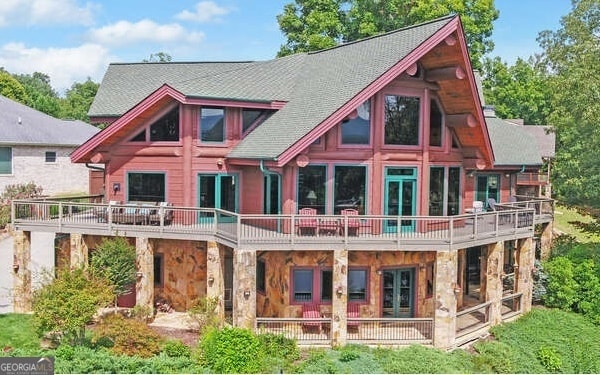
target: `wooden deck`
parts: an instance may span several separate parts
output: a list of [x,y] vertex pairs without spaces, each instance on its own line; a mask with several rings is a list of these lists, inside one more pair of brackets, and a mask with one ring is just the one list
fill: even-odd
[[[265,250],[330,250],[342,248],[350,250],[378,251],[387,250],[452,250],[496,242],[531,237],[534,231],[534,224],[547,221],[550,216],[531,207],[506,207],[501,211],[451,216],[383,216],[367,215],[359,216],[360,226],[357,230],[348,230],[350,221],[357,218],[338,215],[319,215],[312,217],[317,224],[312,231],[301,230],[300,224],[307,216],[293,215],[244,215],[221,210],[184,207],[168,207],[96,204],[45,200],[13,201],[13,226],[16,230],[115,236],[180,239],[205,241],[213,240],[234,248]],[[151,215],[155,220],[146,220],[142,215]],[[131,212],[132,220],[126,220],[127,212]],[[168,214],[169,221],[160,219]],[[118,211],[119,215],[105,214]]]

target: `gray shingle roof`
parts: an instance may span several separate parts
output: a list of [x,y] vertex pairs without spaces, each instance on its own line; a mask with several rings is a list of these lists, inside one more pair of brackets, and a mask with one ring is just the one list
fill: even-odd
[[538,125],[524,125],[522,130],[532,135],[536,139],[539,151],[543,157],[547,157],[552,158],[555,156],[555,144],[556,134],[552,130],[552,126]]
[[523,130],[524,126],[519,125],[494,117],[487,117],[485,118],[495,158],[494,166],[542,165],[542,156],[538,148],[536,139],[530,134]]
[[45,145],[76,146],[80,145],[99,131],[99,129],[93,126],[78,120],[61,120],[50,116],[0,95],[0,144],[15,145]]

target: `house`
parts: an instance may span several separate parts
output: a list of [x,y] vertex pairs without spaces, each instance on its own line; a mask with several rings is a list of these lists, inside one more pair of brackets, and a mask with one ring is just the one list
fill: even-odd
[[90,170],[85,165],[72,163],[70,159],[71,152],[99,131],[99,129],[83,122],[57,119],[0,95],[0,193],[9,185],[33,183],[43,188],[43,193],[49,195],[68,192],[89,192],[89,176]]
[[[92,120],[110,124],[71,154],[73,162],[105,164],[105,204],[46,201],[19,202],[14,205],[16,237],[15,310],[28,310],[27,273],[32,231],[69,233],[67,240],[58,244],[57,264],[84,265],[89,254],[104,236],[125,236],[136,246],[138,271],[135,298],[138,305],[152,307],[155,300],[167,300],[176,310],[185,311],[196,297],[219,297],[218,315],[230,314],[234,325],[260,331],[282,333],[305,345],[360,343],[384,345],[423,343],[446,349],[480,336],[491,326],[514,318],[531,309],[534,228],[551,226],[554,205],[548,198],[510,196],[515,186],[514,174],[526,169],[538,170],[541,158],[535,146],[504,154],[484,116],[459,17],[447,17],[329,49],[260,62],[110,64],[89,113]],[[59,205],[58,216],[45,215],[47,205]],[[515,157],[518,162],[495,163],[506,156]]]

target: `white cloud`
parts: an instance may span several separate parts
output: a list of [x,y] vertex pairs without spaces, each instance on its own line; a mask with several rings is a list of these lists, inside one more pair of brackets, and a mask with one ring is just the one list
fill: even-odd
[[89,3],[82,7],[78,5],[76,0],[0,0],[0,27],[21,24],[29,25],[50,24],[77,24],[88,25],[92,23],[93,19],[93,11],[99,6]]
[[195,22],[204,23],[214,21],[219,21],[221,16],[228,14],[231,10],[231,9],[219,6],[215,2],[211,1],[202,1],[197,3],[194,12],[192,12],[185,10],[176,15],[176,18],[187,21],[191,21]]
[[0,63],[8,72],[19,74],[30,74],[37,71],[48,74],[51,80],[51,86],[61,93],[75,82],[84,82],[89,76],[95,83],[100,81],[109,63],[114,57],[110,56],[108,50],[100,45],[90,44],[84,44],[80,46],[71,48],[50,48],[46,49],[34,48],[27,48],[23,43],[11,43],[0,46]]
[[111,46],[119,46],[141,42],[151,42],[172,43],[176,42],[197,43],[204,39],[204,34],[200,32],[188,32],[185,28],[178,24],[167,24],[161,25],[149,20],[145,19],[134,23],[127,21],[122,21],[96,29],[92,29],[88,34],[91,41],[104,45]]

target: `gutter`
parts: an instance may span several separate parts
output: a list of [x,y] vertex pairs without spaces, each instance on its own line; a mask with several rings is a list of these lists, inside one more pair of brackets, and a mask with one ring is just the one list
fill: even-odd
[[105,168],[94,166],[90,165],[90,163],[85,163],[85,165],[88,169],[92,169],[93,170],[105,172]]

